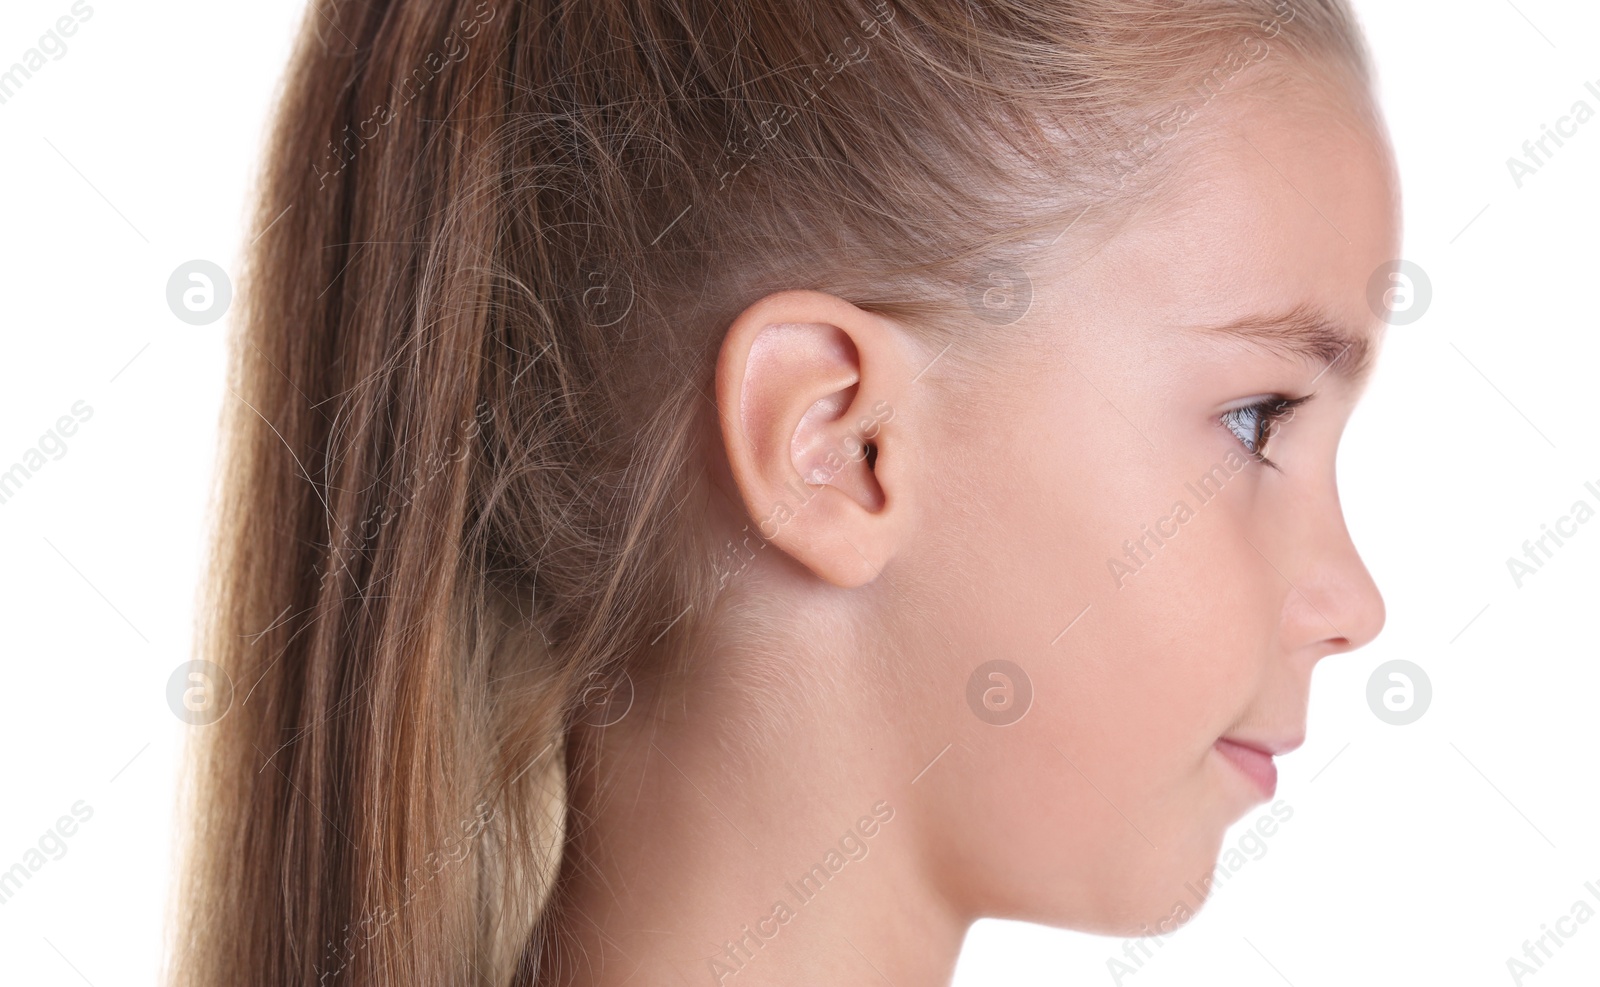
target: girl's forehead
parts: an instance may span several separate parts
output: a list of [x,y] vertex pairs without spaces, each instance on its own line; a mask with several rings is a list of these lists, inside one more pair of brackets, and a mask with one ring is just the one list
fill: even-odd
[[1386,133],[1368,125],[1360,106],[1329,98],[1304,104],[1241,98],[1216,100],[1189,140],[1171,150],[1185,159],[1168,164],[1176,170],[1162,193],[1097,244],[1066,240],[1044,259],[1040,293],[1078,311],[1094,308],[1149,325],[1239,326],[1242,335],[1261,335],[1250,327],[1272,323],[1361,339],[1376,328],[1366,291],[1373,272],[1399,255],[1400,243],[1399,193]]

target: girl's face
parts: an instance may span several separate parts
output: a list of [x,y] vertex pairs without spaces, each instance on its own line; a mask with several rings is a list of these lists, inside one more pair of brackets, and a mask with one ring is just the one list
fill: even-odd
[[1318,660],[1368,643],[1384,624],[1384,605],[1344,526],[1335,479],[1336,450],[1384,325],[1368,300],[1369,279],[1399,252],[1398,195],[1386,139],[1329,88],[1326,96],[1220,97],[1203,116],[1214,140],[1188,155],[1181,199],[1151,207],[1089,257],[1058,247],[1032,275],[1033,301],[1024,320],[1047,341],[1010,385],[943,417],[920,472],[942,478],[943,495],[920,498],[921,526],[910,571],[936,573],[937,635],[905,630],[949,656],[918,699],[949,711],[949,750],[914,786],[917,809],[954,823],[934,837],[955,897],[994,914],[1109,932],[1171,931],[1195,908],[1228,826],[1273,796],[1271,763],[1260,755],[1235,758],[1224,739],[1284,754],[1304,740],[1310,676]]

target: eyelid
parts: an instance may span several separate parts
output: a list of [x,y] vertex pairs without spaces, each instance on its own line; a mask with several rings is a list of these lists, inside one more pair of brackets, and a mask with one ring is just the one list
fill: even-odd
[[1293,396],[1280,392],[1265,392],[1230,402],[1217,410],[1219,415],[1248,408],[1284,402],[1288,407],[1299,407],[1316,396],[1316,392],[1298,396]]

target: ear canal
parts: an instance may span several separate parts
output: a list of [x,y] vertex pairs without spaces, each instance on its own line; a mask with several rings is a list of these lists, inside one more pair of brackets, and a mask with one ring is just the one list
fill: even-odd
[[865,443],[865,460],[870,472],[875,470],[875,463],[877,456],[877,448],[875,443]]

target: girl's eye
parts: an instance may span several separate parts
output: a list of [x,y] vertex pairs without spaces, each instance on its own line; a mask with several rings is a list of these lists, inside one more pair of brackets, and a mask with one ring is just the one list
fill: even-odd
[[1293,418],[1295,409],[1310,399],[1312,395],[1290,398],[1275,395],[1254,403],[1224,412],[1218,419],[1257,461],[1275,469],[1279,467],[1264,455],[1268,441],[1279,428]]

